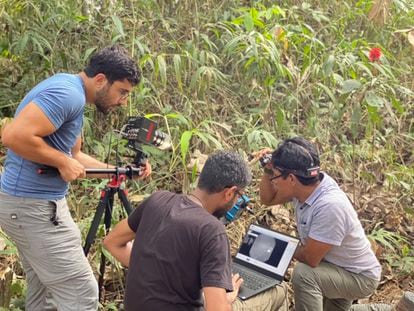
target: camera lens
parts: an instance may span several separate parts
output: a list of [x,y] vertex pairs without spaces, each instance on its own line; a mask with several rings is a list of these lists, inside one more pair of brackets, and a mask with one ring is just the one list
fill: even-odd
[[172,146],[171,140],[169,136],[165,133],[159,131],[155,131],[155,132],[152,144],[161,150],[163,150],[170,149]]
[[271,159],[272,154],[271,156],[271,154],[266,154],[260,158],[259,161],[261,166],[264,167],[269,163],[270,163]]

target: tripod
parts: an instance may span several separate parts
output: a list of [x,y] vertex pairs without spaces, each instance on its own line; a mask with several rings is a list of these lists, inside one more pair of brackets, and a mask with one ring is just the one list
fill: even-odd
[[[110,180],[102,191],[97,208],[87,235],[83,249],[86,257],[96,237],[96,236],[100,222],[104,214],[104,220],[105,234],[108,234],[111,224],[114,199],[116,193],[117,193],[123,207],[128,215],[130,214],[132,210],[131,205],[127,197],[127,190],[123,189],[122,185],[127,178],[132,179],[132,177],[141,175],[142,171],[142,166],[146,160],[146,154],[136,147],[136,153],[133,164],[137,166],[118,167],[109,169],[85,169],[86,174],[113,174]],[[101,255],[98,283],[99,293],[99,300],[101,300],[103,285],[106,259],[103,253]],[[53,167],[43,166],[38,167],[38,174],[44,175],[45,174],[55,176],[59,173],[57,169]]]
[[[104,220],[105,234],[108,234],[111,224],[113,206],[115,194],[118,194],[122,206],[128,215],[130,214],[132,210],[131,205],[127,197],[127,190],[121,187],[128,176],[132,175],[132,173],[139,170],[139,168],[125,167],[127,168],[103,169],[86,169],[86,173],[96,174],[115,173],[102,191],[97,208],[85,240],[84,249],[85,256],[87,256],[96,236],[100,222],[104,214]],[[99,294],[99,301],[101,297],[103,286],[106,259],[103,253],[101,256],[98,282]]]

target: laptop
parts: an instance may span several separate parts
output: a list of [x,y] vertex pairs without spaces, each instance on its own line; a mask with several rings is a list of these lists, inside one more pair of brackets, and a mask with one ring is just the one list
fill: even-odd
[[245,300],[279,284],[283,281],[286,272],[292,259],[296,249],[299,244],[299,239],[276,231],[252,224],[243,240],[239,250],[233,260],[232,268],[234,273],[239,273],[244,281],[238,294],[239,299]]

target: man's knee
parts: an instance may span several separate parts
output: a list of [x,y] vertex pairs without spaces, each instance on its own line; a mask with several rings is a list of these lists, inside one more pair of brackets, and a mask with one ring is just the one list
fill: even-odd
[[65,311],[86,310],[90,311],[98,309],[98,285],[93,273],[82,274],[57,283],[51,284],[48,287],[52,293],[53,298],[57,305],[59,310]]
[[89,310],[93,311],[98,309],[99,295],[98,285],[96,280],[92,274],[92,277],[86,281],[81,292],[77,295],[80,295],[78,299],[78,302],[79,306],[83,308],[82,310]]
[[313,269],[309,266],[300,262],[295,265],[292,275],[292,279],[291,281],[293,285],[299,285],[303,283],[304,281],[306,282],[314,279],[314,274]]
[[98,291],[99,293],[97,281],[93,275],[91,275],[91,277],[87,279],[83,287],[83,289],[81,295],[83,297],[89,297],[92,299],[98,299]]

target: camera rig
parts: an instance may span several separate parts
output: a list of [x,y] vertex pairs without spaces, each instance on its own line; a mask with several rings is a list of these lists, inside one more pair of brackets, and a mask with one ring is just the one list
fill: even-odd
[[[157,130],[157,123],[147,118],[139,116],[132,117],[129,117],[127,123],[123,125],[119,133],[123,138],[127,139],[127,147],[135,151],[135,155],[131,164],[123,167],[107,168],[89,168],[84,170],[88,174],[113,174],[117,176],[124,175],[131,179],[134,176],[138,176],[142,174],[142,170],[148,157],[146,153],[142,149],[141,145],[144,144],[151,145],[163,150],[169,149],[171,146],[171,142],[170,138],[167,134]],[[42,175],[57,176],[58,170],[53,167],[42,165],[38,167],[38,174]]]

